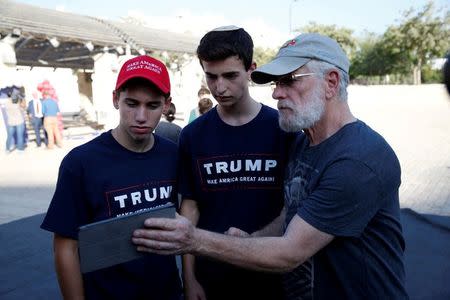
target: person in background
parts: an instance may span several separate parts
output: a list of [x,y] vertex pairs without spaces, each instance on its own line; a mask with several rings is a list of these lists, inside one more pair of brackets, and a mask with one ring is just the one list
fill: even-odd
[[[6,141],[8,138],[9,133],[8,132],[7,119],[5,107],[8,98],[6,93],[5,88],[0,88],[0,144],[2,144],[6,145]],[[7,151],[5,146],[6,153],[10,152],[8,151]]]
[[47,135],[43,127],[42,101],[39,96],[37,91],[32,91],[32,99],[29,101],[27,110],[31,124],[32,124],[36,139],[36,143],[37,147],[40,147],[42,141],[41,130],[42,128],[44,142],[47,146],[48,142],[47,139]]
[[213,106],[213,102],[208,98],[202,98],[199,100],[198,107],[199,115],[202,115],[209,111]]
[[182,129],[181,127],[173,123],[175,119],[176,109],[175,105],[172,103],[170,103],[170,106],[167,112],[163,113],[164,117],[166,121],[162,120],[159,123],[155,130],[155,134],[164,137],[177,144],[178,142],[179,136]]
[[446,56],[446,60],[443,67],[443,70],[444,84],[446,88],[448,93],[450,94],[450,51]]
[[25,121],[21,105],[23,106],[23,99],[19,90],[20,89],[13,88],[9,94],[9,96],[5,104],[5,108],[7,124],[7,128],[8,132],[6,144],[6,151],[10,152],[14,150],[14,143],[15,147],[18,151],[23,151],[25,148]]
[[147,230],[135,230],[133,241],[139,245],[138,250],[162,254],[190,253],[226,262],[253,270],[285,274],[285,290],[287,299],[408,299],[405,284],[404,254],[405,246],[400,217],[399,188],[401,181],[401,171],[397,156],[384,138],[351,113],[347,99],[347,87],[349,80],[349,61],[346,54],[335,40],[319,34],[301,34],[283,45],[274,59],[251,73],[252,80],[257,84],[272,83],[274,88],[272,96],[276,100],[280,116],[279,123],[283,130],[290,132],[300,132],[290,152],[284,183],[285,201],[285,216],[280,236],[256,237],[236,228],[230,229],[228,233],[235,236],[225,235],[194,227],[195,223],[181,216],[176,219],[147,219],[145,223]]
[[44,91],[43,94],[44,99],[42,103],[42,111],[44,118],[44,128],[47,133],[48,140],[47,149],[54,149],[55,142],[58,147],[62,147],[62,138],[60,130],[58,127],[58,113],[60,112],[58,104],[55,100],[51,98],[48,92]]
[[[200,106],[200,100],[202,99],[211,97],[211,93],[209,89],[203,86],[199,89],[198,94],[198,99],[199,101],[197,106],[191,110],[189,117],[188,123],[190,123],[194,120],[201,115],[200,110],[199,112]],[[212,102],[210,99],[211,103],[211,108],[212,106]]]
[[41,227],[54,233],[54,252],[56,269],[60,286],[64,299],[144,299],[179,300],[181,295],[181,284],[174,256],[168,257],[149,255],[139,259],[87,273],[81,275],[78,252],[78,228],[83,225],[111,218],[115,218],[171,202],[177,204],[176,180],[177,176],[177,145],[152,133],[171,101],[169,75],[165,66],[162,62],[151,57],[143,55],[131,59],[125,62],[119,73],[113,95],[112,104],[119,113],[119,123],[115,129],[106,132],[89,142],[73,149],[63,160],[60,167],[55,193]]

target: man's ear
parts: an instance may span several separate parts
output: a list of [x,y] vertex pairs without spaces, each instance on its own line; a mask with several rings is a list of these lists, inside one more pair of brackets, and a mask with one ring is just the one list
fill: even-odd
[[113,105],[115,109],[119,109],[119,103],[118,105],[119,99],[119,97],[116,91],[113,91],[112,100],[113,100]]
[[326,87],[326,91],[325,93],[326,99],[331,99],[337,96],[339,92],[340,75],[338,71],[336,70],[330,70],[325,76]]
[[248,75],[247,76],[249,81],[251,81],[251,74],[257,67],[257,66],[256,62],[253,61],[249,68],[247,72]]

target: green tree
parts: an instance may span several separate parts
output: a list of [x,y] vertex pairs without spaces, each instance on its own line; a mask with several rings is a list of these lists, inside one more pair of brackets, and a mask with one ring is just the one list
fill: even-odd
[[450,33],[449,28],[450,12],[446,11],[443,17],[437,16],[435,12],[434,3],[431,1],[423,7],[422,11],[415,12],[412,8],[405,12],[399,25],[390,26],[385,33],[383,37],[383,47],[385,54],[394,59],[395,69],[408,69],[413,72],[414,84],[421,84],[421,70],[424,65],[433,58],[444,57],[445,53],[449,48]]
[[374,33],[366,32],[364,36],[358,39],[357,44],[358,46],[351,60],[350,77],[353,79],[359,76],[383,76],[391,74],[403,74],[407,72],[403,65],[396,62],[406,59],[404,53],[400,52],[393,53],[393,52],[386,48],[384,37]]
[[441,69],[432,69],[432,66],[429,64],[425,65],[424,65],[421,71],[421,79],[423,83],[442,83],[444,82],[443,73]]
[[336,40],[341,46],[350,58],[352,57],[355,50],[357,46],[356,40],[353,36],[353,30],[343,27],[338,27],[335,25],[326,25],[318,24],[314,22],[310,22],[309,24],[305,26],[295,30],[295,31],[307,33],[317,33],[325,35],[330,37]]
[[255,47],[254,50],[253,60],[256,62],[257,66],[260,66],[267,63],[275,57],[276,53],[277,53],[275,49],[259,47]]
[[355,78],[359,76],[370,76],[381,75],[385,73],[384,67],[386,66],[383,62],[382,64],[381,50],[379,46],[381,38],[373,33],[366,33],[358,42],[358,48],[354,53],[353,57],[351,61],[350,76],[351,78]]

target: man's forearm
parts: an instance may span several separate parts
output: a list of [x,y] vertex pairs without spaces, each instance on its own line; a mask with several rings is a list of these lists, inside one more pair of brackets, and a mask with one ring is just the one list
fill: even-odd
[[183,281],[186,282],[192,279],[193,278],[195,278],[195,269],[194,271],[195,258],[193,255],[189,254],[186,254],[182,256],[182,269]]
[[211,232],[200,229],[195,229],[195,238],[197,242],[192,251],[194,255],[206,256],[245,268],[260,271],[280,273],[290,271],[303,262],[297,257],[293,257],[288,253],[291,251],[289,242],[283,237],[271,237],[243,238],[224,235]]
[[155,218],[149,218],[144,222],[146,228],[135,230],[132,240],[137,246],[138,251],[169,255],[190,253],[199,256],[205,256],[250,269],[271,272],[284,272],[292,270],[302,263],[333,240],[334,236],[318,230],[297,216],[292,218],[283,236],[279,237],[253,237],[243,238],[211,232],[197,228],[187,219],[178,215],[175,219]]
[[[180,213],[192,222],[193,225],[196,225],[198,223],[199,215],[199,210],[197,204],[198,203],[191,199],[183,199],[181,206]],[[182,260],[183,278],[184,283],[193,279],[195,279],[195,257],[190,254],[186,254],[182,256]]]
[[82,278],[81,274],[79,270],[79,264],[74,262],[66,262],[63,264],[57,264],[57,269],[58,279],[60,287],[64,300],[71,299],[84,299],[84,292]]
[[80,269],[77,246],[76,245],[76,241],[68,241],[68,239],[57,237],[55,239],[55,266],[62,295],[65,300],[70,299],[84,299],[84,293],[82,277]]

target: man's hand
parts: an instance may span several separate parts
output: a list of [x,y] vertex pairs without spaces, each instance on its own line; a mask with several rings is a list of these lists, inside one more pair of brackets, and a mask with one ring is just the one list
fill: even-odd
[[144,224],[146,228],[135,230],[132,239],[133,243],[137,245],[137,250],[143,252],[147,252],[166,255],[183,254],[192,252],[195,248],[196,244],[195,235],[196,227],[186,218],[177,214],[175,219],[163,218],[150,218],[145,220]]
[[239,237],[243,237],[244,238],[252,236],[248,233],[238,228],[234,227],[230,227],[226,232],[225,230],[225,234],[228,235]]

